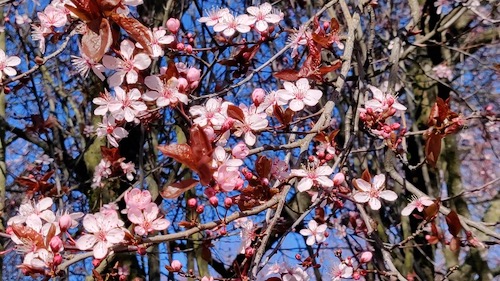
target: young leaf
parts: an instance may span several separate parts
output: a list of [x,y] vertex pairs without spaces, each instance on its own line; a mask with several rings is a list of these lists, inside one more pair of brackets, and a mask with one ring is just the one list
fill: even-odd
[[449,230],[449,232],[455,237],[457,237],[459,234],[462,228],[459,217],[458,217],[457,213],[453,210],[446,216],[446,220]]
[[97,62],[101,60],[104,54],[107,52],[113,41],[111,29],[108,20],[104,18],[99,18],[93,20],[87,24],[87,30],[81,39],[82,51],[85,55]]

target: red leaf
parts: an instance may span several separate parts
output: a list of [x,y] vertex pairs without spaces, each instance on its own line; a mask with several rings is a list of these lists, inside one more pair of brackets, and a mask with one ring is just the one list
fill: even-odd
[[457,252],[459,251],[461,246],[461,242],[459,238],[455,237],[453,237],[450,242],[449,245],[451,251],[453,252]]
[[103,13],[104,13],[108,16],[121,2],[121,0],[97,0],[97,3]]
[[99,18],[94,20],[93,20],[87,24],[87,31],[83,36],[81,40],[82,46],[82,52],[87,56],[92,59],[96,62],[98,62],[102,59],[103,55],[107,52],[113,41],[111,29],[108,20],[103,18]]
[[449,232],[455,237],[457,237],[460,232],[462,228],[459,217],[458,217],[457,213],[453,210],[446,216],[446,221],[448,225],[449,229]]
[[275,117],[277,118],[279,122],[285,126],[288,126],[293,119],[295,112],[288,108],[283,113],[283,109],[279,106],[276,104],[275,103],[273,112]]
[[287,69],[280,71],[273,74],[276,78],[286,81],[288,81],[293,82],[298,80],[299,78],[299,71],[298,71],[291,69]]
[[187,144],[169,144],[171,145],[158,146],[158,149],[165,155],[172,158],[194,170],[196,167],[195,156],[193,155],[191,147]]
[[369,169],[365,169],[362,174],[361,178],[367,182],[370,183],[371,181],[371,175],[369,171],[367,170]]
[[234,105],[229,105],[227,109],[227,112],[228,116],[241,122],[244,123],[245,119],[242,109]]
[[336,60],[333,65],[328,66],[324,66],[320,67],[318,71],[321,76],[323,76],[326,74],[336,70],[340,68],[342,64],[340,60]]
[[339,24],[336,18],[332,18],[330,22],[330,33],[338,33],[340,28]]
[[439,197],[434,200],[434,203],[424,209],[423,213],[426,221],[432,221],[437,215],[439,211],[440,205],[441,202]]
[[203,156],[211,156],[213,151],[212,144],[208,138],[206,134],[203,129],[202,129],[198,126],[194,126],[190,131],[190,137],[189,142],[191,146],[192,152],[195,155],[200,158]]
[[166,199],[173,199],[178,197],[186,191],[192,188],[198,184],[198,181],[193,179],[188,179],[176,183],[165,185],[160,192],[161,196]]
[[425,151],[426,159],[427,163],[433,167],[435,167],[437,163],[440,154],[441,148],[441,141],[443,137],[441,134],[438,134],[432,133],[427,139],[425,147]]
[[111,19],[126,31],[133,39],[139,43],[148,54],[152,55],[153,51],[151,46],[153,41],[152,33],[148,28],[135,19],[126,16],[122,14],[111,13]]
[[257,160],[255,165],[257,174],[262,178],[268,178],[271,171],[272,161],[266,157],[264,156],[259,156]]
[[113,163],[119,159],[121,158],[121,156],[118,148],[108,148],[104,146],[101,146],[101,153],[104,159],[109,161],[109,162]]

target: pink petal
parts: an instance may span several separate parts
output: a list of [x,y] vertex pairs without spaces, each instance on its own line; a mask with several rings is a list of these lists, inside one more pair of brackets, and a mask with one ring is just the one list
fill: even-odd
[[381,192],[380,191],[379,197],[380,197],[388,201],[394,201],[398,198],[397,194],[393,191],[389,190],[385,190]]
[[369,199],[369,204],[372,210],[379,210],[381,207],[381,203],[379,199],[378,201],[378,199],[373,197]]
[[358,203],[365,203],[369,201],[370,199],[369,193],[365,192],[358,192],[353,195],[353,199]]
[[134,58],[134,64],[133,64],[137,69],[142,70],[148,68],[151,63],[151,59],[148,54],[142,53],[138,53]]
[[404,208],[401,212],[402,215],[404,216],[408,216],[412,213],[415,208],[415,206],[411,204],[410,204]]
[[355,179],[356,185],[357,183],[358,188],[365,192],[370,192],[372,188],[372,185],[364,180],[362,179]]
[[384,186],[385,182],[385,175],[383,174],[378,174],[380,175],[376,175],[373,179],[373,188],[379,190]]
[[170,222],[168,220],[161,218],[154,221],[153,221],[152,225],[153,229],[160,231],[167,229],[170,225]]
[[93,251],[95,259],[101,259],[105,258],[108,252],[108,248],[107,247],[106,242],[100,241],[95,246]]
[[289,105],[290,109],[296,112],[297,112],[303,109],[304,107],[304,102],[301,100],[293,99],[290,103]]
[[120,243],[123,241],[125,234],[125,233],[122,229],[118,228],[114,228],[110,230],[109,230],[106,235],[106,240],[114,244]]
[[90,232],[91,233],[95,233],[99,231],[101,229],[99,229],[97,221],[94,215],[90,214],[89,214],[85,216],[83,220],[83,225],[86,231]]
[[121,42],[120,47],[121,54],[124,59],[128,60],[132,58],[133,53],[135,49],[135,45],[129,40],[125,40]]
[[313,184],[313,183],[312,179],[308,178],[302,178],[300,182],[298,183],[297,188],[299,192],[307,191],[308,190],[312,188]]
[[79,238],[76,242],[76,247],[81,250],[87,250],[93,247],[97,241],[96,237],[93,235],[87,234],[85,234]]

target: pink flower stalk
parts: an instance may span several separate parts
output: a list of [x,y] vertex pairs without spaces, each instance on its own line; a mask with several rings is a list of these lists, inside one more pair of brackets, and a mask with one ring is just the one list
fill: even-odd
[[122,209],[122,213],[126,214],[128,209],[137,209],[142,210],[146,208],[152,201],[151,193],[147,190],[141,190],[137,188],[133,188],[133,189],[125,193],[124,198],[124,199],[126,203],[127,209],[123,210]]
[[325,241],[326,239],[325,233],[328,225],[324,224],[318,225],[318,223],[314,220],[310,220],[308,224],[308,228],[306,229],[302,229],[300,230],[300,234],[307,237],[306,244],[310,246],[311,246],[316,243],[321,243]]
[[142,211],[137,208],[132,208],[128,211],[127,216],[132,223],[136,224],[134,229],[135,233],[141,236],[146,235],[155,231],[161,231],[167,229],[171,223],[169,221],[163,218],[158,218],[159,212],[158,206],[154,203],[149,203]]
[[319,185],[325,188],[333,187],[333,181],[328,177],[333,173],[333,169],[329,166],[325,165],[324,166],[320,166],[313,170],[295,169],[291,170],[290,176],[302,177],[297,186],[298,191],[301,192],[309,190],[315,185]]
[[109,248],[117,244],[122,242],[125,236],[125,231],[119,226],[124,224],[116,216],[107,216],[100,213],[88,214],[83,218],[83,226],[88,233],[83,234],[76,242],[76,247],[81,250],[87,250],[93,248],[93,254],[96,259],[101,259],[105,258],[109,251]]
[[371,108],[375,112],[382,112],[388,109],[393,108],[404,112],[407,108],[396,100],[398,99],[392,95],[388,94],[384,94],[381,90],[373,86],[369,85],[368,87],[373,94],[373,99],[369,100],[365,104],[365,109]]
[[16,56],[7,56],[4,51],[4,50],[0,49],[0,79],[2,79],[4,73],[5,74],[9,76],[13,76],[17,74],[17,71],[12,67],[19,65],[21,62],[20,58]]
[[174,106],[179,102],[186,104],[188,103],[188,99],[187,95],[180,93],[178,89],[178,80],[174,77],[167,81],[167,84],[164,84],[161,79],[157,76],[149,76],[145,78],[145,83],[147,87],[152,89],[143,94],[143,99],[146,101],[156,101],[156,105],[159,107]]
[[371,184],[362,179],[355,179],[357,186],[362,191],[355,192],[353,196],[354,200],[358,203],[364,203],[368,202],[372,210],[380,210],[381,206],[380,198],[384,199],[388,201],[395,201],[398,196],[394,191],[388,190],[383,190],[385,186],[385,174],[378,174],[373,179],[373,183]]
[[117,126],[116,121],[115,123],[115,119],[112,115],[110,116],[104,116],[103,118],[103,122],[98,124],[98,128],[96,129],[96,133],[98,137],[102,137],[106,136],[108,141],[112,146],[117,147],[119,146],[118,143],[121,139],[128,137],[128,133],[124,128]]
[[205,17],[201,17],[198,21],[201,23],[205,23],[208,26],[213,26],[219,23],[223,15],[228,14],[229,14],[229,9],[227,8],[213,8],[210,10],[206,10],[207,14],[209,14]]
[[310,85],[307,78],[301,78],[294,84],[287,81],[283,83],[284,89],[278,90],[276,94],[282,99],[290,102],[289,106],[291,110],[297,112],[303,109],[305,105],[312,106],[316,105],[319,101],[322,96],[322,92],[320,90],[310,89]]
[[134,56],[133,55],[135,48],[134,44],[129,40],[123,40],[120,45],[120,51],[121,59],[107,55],[103,56],[102,62],[105,67],[116,71],[112,76],[108,78],[108,82],[110,87],[116,87],[121,85],[125,77],[128,84],[132,84],[138,81],[138,70],[145,70],[151,64],[151,60],[149,56],[145,53],[139,53]]
[[189,109],[189,113],[194,117],[197,117],[193,121],[193,123],[199,125],[200,127],[211,126],[215,129],[219,130],[224,123],[226,119],[223,113],[227,110],[228,103],[223,103],[221,99],[210,98],[204,105],[194,105]]
[[213,28],[215,32],[222,32],[224,36],[229,37],[233,36],[237,32],[242,33],[246,33],[251,30],[250,25],[255,24],[255,18],[252,18],[246,14],[240,15],[236,17],[229,13],[222,15],[222,16],[217,24]]
[[114,90],[117,98],[109,103],[109,110],[114,117],[119,121],[124,119],[128,122],[132,122],[141,111],[147,110],[147,106],[145,104],[141,99],[141,94],[138,89],[134,88],[127,92],[120,87],[115,87]]
[[259,32],[263,32],[268,30],[269,24],[278,24],[281,20],[281,16],[277,14],[273,13],[273,9],[271,4],[267,3],[264,3],[259,6],[251,6],[247,8],[247,12],[250,14],[249,21],[255,21],[255,27]]
[[64,10],[55,7],[51,5],[49,5],[45,8],[44,12],[39,12],[37,13],[38,17],[40,20],[41,26],[45,28],[58,27],[62,27],[66,25],[67,21],[67,16]]
[[414,209],[416,209],[420,212],[422,212],[426,206],[430,206],[434,203],[432,199],[426,196],[423,196],[419,198],[415,196],[414,195],[410,203],[402,210],[401,214],[404,216],[408,216],[412,213]]

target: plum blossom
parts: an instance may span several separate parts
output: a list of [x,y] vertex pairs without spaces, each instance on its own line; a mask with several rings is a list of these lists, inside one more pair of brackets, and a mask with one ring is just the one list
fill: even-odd
[[222,102],[222,99],[211,98],[203,105],[195,105],[190,108],[189,113],[194,117],[193,123],[198,125],[202,127],[209,125],[214,127],[214,129],[219,129],[224,123],[226,119],[225,115],[223,114],[227,109],[228,102]]
[[127,213],[127,209],[136,209],[142,210],[146,208],[152,201],[151,193],[147,190],[141,190],[137,188],[133,188],[125,193],[124,197],[127,207],[128,208],[121,211],[125,214]]
[[278,180],[279,181],[283,181],[287,179],[290,175],[289,167],[288,163],[277,158],[276,158],[272,160],[271,172],[271,176]]
[[51,29],[33,24],[30,26],[32,27],[32,31],[31,35],[33,41],[39,41],[38,45],[40,50],[41,54],[45,53],[46,46],[45,41],[46,36],[50,34],[52,32]]
[[123,128],[116,125],[115,119],[112,115],[110,116],[104,116],[103,119],[102,123],[98,123],[98,128],[96,129],[96,133],[98,137],[102,137],[106,136],[108,141],[112,146],[117,147],[119,146],[117,142],[124,138],[128,137],[128,132]]
[[81,53],[82,57],[75,56],[71,55],[71,61],[76,70],[82,77],[87,78],[88,74],[89,74],[90,70],[102,81],[104,81],[105,77],[104,78],[103,72],[105,71],[105,67],[101,64],[96,62],[91,58],[87,57],[82,51]]
[[63,27],[67,22],[67,17],[65,12],[61,9],[57,8],[52,5],[48,5],[45,9],[44,12],[38,12],[38,17],[40,20],[41,26],[47,28],[56,27]]
[[437,77],[442,79],[446,79],[450,81],[454,80],[453,79],[453,74],[451,69],[445,64],[442,63],[436,66],[432,69]]
[[[153,39],[151,43],[151,47],[153,52],[151,57],[155,58],[160,57],[164,55],[164,51],[162,45],[166,45],[170,44],[175,41],[175,36],[171,35],[167,35],[167,30],[163,27],[156,27],[152,29],[152,35]],[[143,49],[143,48],[140,43],[136,43],[136,47]]]
[[301,79],[297,80],[295,84],[287,81],[283,83],[284,89],[278,90],[276,94],[282,99],[290,102],[289,106],[291,110],[296,112],[302,110],[305,105],[312,106],[316,105],[319,101],[323,94],[320,90],[310,89],[310,85],[306,77]]
[[120,87],[115,87],[114,90],[117,98],[111,101],[108,106],[109,110],[116,120],[122,120],[124,119],[128,122],[132,122],[141,111],[147,110],[147,106],[145,104],[141,99],[141,94],[138,89],[134,88],[127,92]]
[[55,160],[49,156],[45,154],[43,154],[34,161],[35,164],[42,165],[49,165]]
[[230,167],[226,165],[223,165],[218,168],[217,172],[214,173],[214,177],[220,189],[226,192],[229,192],[236,189],[239,189],[244,183],[239,171],[234,169],[234,167]]
[[252,221],[246,218],[242,218],[236,221],[235,222],[235,228],[241,228],[240,236],[241,238],[241,243],[239,252],[240,254],[244,254],[246,249],[251,246],[251,242],[256,236],[255,232],[256,228],[256,227]]
[[5,74],[9,76],[13,76],[17,74],[17,71],[12,67],[19,65],[21,62],[20,58],[16,56],[7,56],[4,51],[4,50],[0,49],[0,79],[2,79],[4,73]]
[[95,214],[87,214],[83,220],[83,226],[88,233],[83,234],[76,242],[76,247],[81,250],[87,250],[93,248],[93,254],[96,259],[103,259],[109,251],[110,247],[123,241],[126,232],[120,226],[124,224],[118,217],[105,215],[101,213],[97,213]]
[[378,174],[373,179],[373,183],[371,184],[362,179],[355,179],[356,185],[362,191],[355,192],[353,196],[354,200],[358,203],[364,203],[368,202],[372,210],[380,210],[381,206],[380,198],[384,199],[388,201],[395,201],[398,196],[394,191],[388,190],[383,190],[385,183],[385,174]]
[[127,216],[130,221],[136,225],[134,229],[135,233],[142,236],[155,231],[161,231],[167,229],[170,224],[168,220],[158,217],[159,213],[159,207],[154,203],[149,203],[142,211],[137,208],[133,208],[128,211]]
[[138,74],[137,70],[143,70],[149,67],[151,60],[149,56],[145,53],[139,53],[134,56],[134,52],[135,48],[134,44],[129,40],[123,40],[120,45],[120,51],[121,59],[119,58],[106,55],[103,57],[102,62],[105,67],[116,71],[112,76],[108,78],[108,82],[110,87],[116,87],[122,84],[125,77],[128,84],[132,84],[138,82]]
[[217,146],[214,150],[213,155],[214,162],[213,164],[214,168],[220,167],[221,166],[226,165],[228,169],[236,170],[240,169],[238,168],[243,165],[243,161],[241,159],[233,158],[232,159],[231,155],[226,153],[225,149],[221,146]]
[[223,15],[228,14],[229,14],[229,9],[227,8],[215,8],[215,7],[210,10],[206,10],[207,14],[209,14],[205,17],[201,17],[201,18],[197,20],[202,23],[204,23],[208,26],[213,26],[217,24],[221,19]]
[[282,268],[282,280],[285,281],[308,281],[311,279],[301,266],[292,267],[286,266],[285,267],[284,271]]
[[121,169],[122,167],[123,172],[128,180],[131,181],[134,179],[134,175],[136,172],[134,163],[130,161],[131,162],[124,163],[126,162],[121,162],[120,165]]
[[255,19],[245,14],[236,17],[230,13],[227,13],[222,15],[217,24],[213,26],[214,31],[218,32],[222,32],[224,36],[229,37],[233,36],[237,31],[241,33],[246,33],[251,30],[250,25],[255,24]]
[[302,229],[300,230],[300,234],[307,237],[306,244],[310,246],[311,246],[316,243],[321,243],[325,241],[326,239],[325,232],[327,228],[327,225],[325,224],[318,225],[318,224],[314,219],[309,221],[307,229]]
[[101,159],[100,163],[96,166],[93,177],[91,186],[94,188],[100,187],[101,185],[102,180],[107,178],[112,174],[111,167],[111,162],[107,160],[103,159]]
[[298,47],[301,46],[307,45],[308,41],[308,40],[311,36],[310,32],[308,31],[304,25],[301,25],[298,30],[294,30],[289,36],[288,39],[288,43],[291,44],[292,54],[291,52],[291,57],[294,58],[298,55]]
[[415,196],[414,195],[410,203],[402,210],[401,214],[404,216],[408,216],[412,213],[414,209],[416,209],[420,212],[422,212],[426,206],[430,206],[434,203],[432,199],[427,196],[423,196],[419,198]]
[[332,281],[339,281],[343,278],[351,278],[353,274],[353,270],[352,266],[349,266],[344,263],[340,263],[338,266],[334,266],[332,269]]
[[269,24],[278,24],[281,20],[281,16],[277,14],[273,13],[273,9],[271,3],[264,3],[258,6],[251,6],[247,8],[247,12],[250,14],[249,19],[251,21],[255,21],[255,28],[260,32],[267,31]]
[[301,192],[309,190],[315,185],[319,185],[326,188],[333,187],[333,181],[328,177],[333,173],[333,169],[330,166],[324,165],[318,167],[314,169],[307,169],[309,170],[301,169],[292,169],[290,175],[291,176],[302,177],[297,186],[298,191]]
[[267,115],[264,113],[258,113],[255,105],[251,105],[249,108],[242,104],[240,107],[244,114],[244,118],[243,122],[239,121],[235,121],[234,127],[237,129],[234,133],[235,136],[239,137],[244,134],[244,138],[245,142],[248,146],[253,146],[256,142],[256,137],[253,131],[258,131],[263,129],[268,126],[268,121],[266,118]]
[[238,143],[237,145],[233,147],[231,154],[232,154],[234,158],[240,159],[244,159],[245,157],[249,155],[250,151],[248,147],[243,143]]
[[369,88],[373,94],[373,99],[368,100],[365,104],[365,109],[371,108],[375,112],[382,112],[388,109],[393,108],[396,110],[405,111],[407,108],[403,105],[397,101],[397,98],[390,94],[385,94],[379,89],[373,86],[368,85],[368,89]]
[[19,215],[12,217],[8,220],[7,225],[20,224],[25,223],[28,217],[34,214],[44,220],[48,222],[55,220],[55,213],[51,210],[53,203],[53,198],[47,197],[40,200],[36,203],[30,202],[26,202],[20,205],[19,210]]
[[99,106],[94,110],[94,114],[103,116],[107,114],[109,110],[109,106],[110,104],[113,99],[109,94],[107,90],[106,89],[104,93],[100,93],[100,96],[93,99],[93,103]]
[[174,77],[168,80],[166,84],[157,76],[147,76],[144,81],[147,87],[152,89],[143,94],[143,99],[146,101],[156,101],[156,104],[158,107],[175,106],[179,101],[187,105],[188,99],[187,95],[180,93],[178,89],[178,79]]

